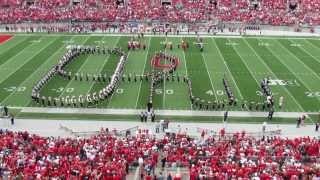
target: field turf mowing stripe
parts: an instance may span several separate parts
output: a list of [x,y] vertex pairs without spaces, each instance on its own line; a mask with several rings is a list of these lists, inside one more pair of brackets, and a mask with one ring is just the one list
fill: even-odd
[[[152,69],[151,64],[151,60],[153,56],[154,56],[156,52],[162,49],[159,43],[165,39],[158,37],[152,37],[150,41],[148,54],[147,55],[147,59],[145,67],[143,73],[145,74],[151,72]],[[150,91],[149,89],[150,87],[150,77],[148,81],[143,80],[141,86],[139,94],[138,107],[146,108],[147,103],[148,103]],[[153,107],[156,109],[162,107],[162,95],[161,98],[157,98],[157,99],[154,97]],[[159,88],[158,86],[156,89]]]
[[209,75],[206,69],[206,64],[205,66],[204,61],[199,48],[195,47],[196,45],[192,42],[196,42],[196,38],[188,38],[187,40],[189,44],[189,48],[185,50],[185,56],[187,64],[187,70],[192,83],[192,87],[193,95],[198,98],[202,99],[206,101],[210,101],[212,102],[216,100],[216,98],[208,93],[206,92],[210,91],[214,92],[209,76]]
[[[209,49],[215,54],[219,54],[218,55],[217,57],[216,55],[217,61],[215,61],[216,66],[218,66],[217,63],[218,64],[222,64],[224,65],[219,65],[220,68],[221,66],[221,69],[224,69],[224,76],[228,78],[229,84],[230,86],[233,90],[233,92],[236,98],[241,100],[242,102],[244,98],[238,86],[226,62],[224,59],[224,57],[218,47],[214,38],[209,38],[213,41],[212,42],[213,47]],[[209,48],[211,44],[212,43],[209,43]],[[216,71],[218,71],[217,69]]]
[[[121,100],[121,94],[118,92],[122,92],[129,93],[126,91],[130,91],[129,88],[125,87],[125,84],[126,86],[128,82],[119,82],[119,85],[115,92],[106,100],[102,102],[99,106],[100,107],[109,107],[109,108],[115,106],[122,108],[126,105],[125,101]],[[106,65],[105,63],[105,70],[109,70],[108,71],[111,76],[114,72],[120,59],[118,56],[112,55],[109,59],[107,63]],[[129,39],[129,37],[119,37],[118,41],[113,45],[115,47],[119,47],[124,50],[127,54],[128,58],[130,57],[131,51],[128,51],[127,47]],[[117,90],[120,89],[121,84],[122,85],[124,85],[123,89],[125,89],[123,91]],[[100,87],[99,90],[105,87],[105,85],[104,85]],[[133,100],[134,102],[134,98],[130,96],[132,102]],[[126,68],[124,69],[128,68],[126,67],[127,63],[124,68]],[[126,74],[124,72],[124,78]],[[126,99],[129,101],[130,99]],[[120,101],[119,99],[120,97]]]
[[[144,53],[144,57],[140,59],[142,59],[143,59],[143,65],[141,69],[138,70],[138,68],[136,69],[140,72],[139,75],[145,74],[144,73],[146,72],[144,72],[148,62],[149,62],[147,58],[148,58],[148,55],[150,51],[149,51],[151,44],[151,39],[149,36],[148,40],[149,39],[147,44],[146,44],[148,48],[147,47],[147,51],[148,52]],[[142,84],[143,84],[143,81],[139,82],[139,84],[138,92],[135,102],[135,108],[137,109],[141,109],[146,108],[146,105],[144,104],[139,104],[139,102]],[[139,60],[141,61],[142,61],[142,60]]]
[[[155,86],[155,92],[153,95],[153,107],[156,109],[162,109],[164,108],[165,92],[165,87],[166,79],[164,79],[163,82],[158,84],[158,86]],[[157,40],[158,41],[154,42],[154,48],[155,46],[157,51],[162,51],[166,52],[167,51],[164,47],[164,45],[160,42],[163,42],[167,40],[167,38],[156,38]],[[153,54],[149,54],[150,56],[148,59],[149,61],[147,65],[147,66],[149,65],[151,72],[151,69],[155,69],[155,72],[160,71],[162,71],[163,70],[159,70],[151,66],[151,62],[150,64],[152,58],[155,53],[151,53]],[[149,89],[150,87],[150,83],[148,82]],[[149,91],[145,91],[148,93],[149,95]],[[161,91],[162,91],[162,93],[158,93]]]
[[[69,96],[75,96],[84,95],[88,94],[88,93],[93,85],[97,82],[93,82],[92,79],[93,75],[99,74],[105,63],[108,62],[110,55],[109,57],[109,54],[102,55],[104,54],[89,54],[84,62],[79,69],[75,70],[72,70],[76,73],[82,72],[84,73],[88,73],[91,75],[89,81],[81,81],[73,79],[69,82],[64,91],[61,95],[62,97]],[[112,42],[119,38],[113,37],[112,37],[110,42]],[[99,42],[104,40],[104,38],[100,39],[99,40],[99,41],[94,41],[94,43]],[[68,88],[73,90],[72,91],[72,92],[67,90]],[[96,45],[94,44],[89,44],[92,45]]]
[[3,44],[0,45],[0,57],[1,55],[2,54],[7,52],[5,51],[7,51],[14,47],[20,43],[22,43],[26,38],[30,38],[27,36],[13,36],[12,39],[11,39]]
[[307,41],[312,44],[316,47],[320,48],[320,41],[319,40],[311,39],[304,39]]
[[[35,84],[47,73],[50,68],[56,64],[59,58],[63,55],[65,51],[65,47],[62,41],[61,41],[60,45],[61,45],[59,49],[52,54],[52,56],[45,61],[27,78],[18,86],[21,88],[25,87],[27,89],[24,91],[17,91],[9,96],[8,96],[4,102],[4,104],[12,105],[17,106],[23,107],[31,105],[31,101],[32,101],[30,97],[32,88],[34,84]],[[69,40],[75,37],[76,36],[67,36],[69,37],[64,37]]]
[[[38,67],[42,64],[44,59],[46,59],[52,55],[58,48],[59,43],[62,39],[61,37],[57,38],[56,36],[55,38],[51,38],[53,39],[42,49],[29,61],[25,64],[13,74],[0,84],[0,87],[10,87],[20,85],[25,79],[31,75],[33,71],[25,71],[25,69],[29,69],[33,68]],[[2,88],[1,90],[0,88],[0,101],[2,102],[6,97],[12,93],[7,91]]]
[[[302,47],[299,47],[305,52],[315,59],[316,61],[320,63],[320,54],[319,52],[320,48],[317,46],[316,46],[305,39],[301,40],[290,40],[294,43],[297,43],[302,44]],[[318,74],[320,74],[319,72]]]
[[[296,77],[300,79],[300,80],[310,92],[317,92],[319,89],[319,77],[313,75],[307,76],[302,76],[298,75],[300,72],[301,74],[306,73],[310,73],[310,69],[293,54],[282,45],[279,41],[272,39],[268,40],[264,40],[270,42],[276,46],[269,46],[269,47],[274,53],[274,55],[279,57],[283,62],[291,71],[292,72],[298,73],[296,76]],[[314,97],[319,100],[320,100],[320,97]]]
[[[111,76],[113,73],[119,61],[119,57],[117,55],[111,54],[105,58],[105,59],[104,63],[98,71],[97,69],[97,73],[107,74],[107,76]],[[106,41],[108,46],[109,47],[111,48],[118,47],[122,37],[107,37]],[[94,83],[89,90],[90,93],[92,93],[96,92],[98,96],[100,90],[104,88],[110,82],[103,82],[101,83]],[[109,101],[109,100],[110,99],[106,100],[97,105],[99,107],[106,107]]]
[[[146,60],[148,52],[148,50],[144,50],[140,49],[141,50],[132,50],[128,51],[126,50],[128,55],[128,59],[127,62],[125,66],[125,74],[128,76],[130,73],[132,77],[131,82],[125,81],[120,83],[119,88],[117,89],[115,94],[113,94],[112,98],[108,105],[109,108],[136,108],[139,96],[141,82],[139,77],[135,83],[133,78],[135,74],[141,75],[142,74],[147,60]],[[130,39],[129,38],[123,39],[119,43],[120,47],[124,48],[122,49],[127,49],[127,43]],[[142,41],[147,44],[145,45],[148,47],[150,46],[150,42],[151,38],[147,37]],[[141,107],[144,108],[146,107]]]
[[[104,55],[103,62],[101,63],[96,64],[96,67],[98,64],[98,67],[92,70],[95,71],[91,73],[100,74],[107,74],[107,76],[111,75],[113,73],[105,73],[113,70],[109,67],[108,69],[107,65],[110,60],[112,55],[108,54],[109,55]],[[120,37],[105,37],[104,36],[103,41],[105,41],[104,47],[106,45],[109,47],[114,48],[118,44]],[[92,82],[90,87],[86,94],[95,92],[99,93],[97,92],[107,85],[107,83],[105,82],[100,83],[94,82]],[[95,89],[95,86],[99,86],[99,88]],[[94,62],[90,62],[88,63],[92,63]]]
[[209,74],[211,78],[215,90],[214,93],[218,100],[227,100],[228,98],[224,88],[223,82],[223,78],[226,77],[229,83],[230,88],[231,88],[236,98],[236,90],[233,85],[234,85],[231,78],[229,78],[227,74],[225,64],[224,66],[222,58],[220,55],[217,48],[215,47],[214,43],[211,38],[204,38],[204,44],[205,42],[203,56],[204,57],[204,61],[207,65],[207,68],[210,73]]
[[[272,91],[276,106],[275,105],[276,112],[277,110],[282,111],[293,111],[291,112],[298,111],[305,111],[302,107],[285,86],[277,85],[275,86],[271,86]],[[257,42],[258,46],[253,47],[246,39],[241,39],[245,44],[241,47],[248,47],[249,49],[246,48],[243,50],[249,54],[254,54],[254,55],[251,60],[247,63],[252,65],[252,69],[256,69],[258,71],[263,73],[262,75],[258,74],[255,76],[258,76],[260,80],[268,76],[269,77],[273,79],[280,79],[271,69],[267,64],[264,59],[261,58],[259,54],[255,51],[255,48],[260,48],[260,46],[266,46],[262,43],[259,43],[260,41]],[[281,97],[279,96],[283,96],[285,101],[285,105],[280,109],[278,109],[278,102],[277,100]],[[258,59],[259,61],[256,60]]]
[[17,55],[17,53],[21,52],[22,50],[26,48],[30,45],[34,43],[31,43],[32,40],[37,40],[41,37],[37,36],[32,36],[30,37],[29,37],[24,40],[20,43],[11,48],[5,52],[1,54],[0,55],[0,66],[9,60],[13,57]]
[[256,39],[247,39],[248,43],[252,46],[257,53],[264,61],[278,78],[282,80],[286,80],[293,81],[295,80],[298,81],[298,84],[287,85],[286,87],[288,90],[299,103],[305,110],[315,110],[319,108],[314,108],[318,106],[319,106],[319,102],[315,99],[311,98],[307,98],[304,93],[309,90],[304,86],[302,82],[298,80],[296,76],[290,72],[290,70],[283,62],[280,58],[275,56],[271,49],[270,49],[265,46],[258,46],[260,40]]
[[[279,39],[278,41],[288,50],[299,59],[307,66],[316,73],[320,74],[320,63],[318,60],[311,56],[302,49],[302,47],[292,46],[293,44],[291,41],[287,40],[283,40]],[[301,45],[300,43],[299,45]]]
[[[88,91],[87,86],[91,83],[93,83],[89,80],[87,83],[85,80],[80,82],[81,81],[76,81],[73,79],[69,80],[71,81],[67,80],[68,82],[64,87],[64,89],[59,96],[60,97],[71,96],[75,95],[76,96],[81,94],[82,91],[84,93]],[[82,59],[77,59],[82,61],[79,62],[75,61],[75,65],[71,67],[68,68],[75,73],[79,73],[82,72],[85,74],[88,72],[92,77],[92,75],[88,69],[87,71],[86,66],[88,63],[89,65],[92,59],[93,62],[97,58],[96,55],[88,54]],[[93,38],[89,37],[85,43],[85,45],[91,46],[96,44],[95,43],[95,42],[100,41],[102,37],[98,36],[94,36]],[[89,75],[89,79],[91,78]],[[96,64],[94,63],[93,63],[91,64]]]
[[[105,73],[109,76],[111,76],[113,73],[115,69],[118,62],[119,62],[119,58],[117,55],[111,54],[107,56],[107,58],[100,72]],[[90,90],[91,94],[92,93],[96,92],[98,96],[99,91],[105,87],[110,82],[104,82],[102,83],[94,83]],[[113,40],[108,39],[108,46],[112,48],[114,47],[118,47],[119,44],[121,40],[121,37],[117,37],[117,39],[113,39]],[[109,98],[97,105],[95,106],[100,107],[107,107],[108,103],[109,103],[110,97]],[[107,38],[111,38],[113,37],[109,37]],[[97,72],[98,74],[99,72],[99,71]]]
[[[11,57],[8,61],[0,66],[0,84],[17,71],[32,59],[36,54],[35,52],[37,52],[41,49],[42,49],[51,42],[49,41],[44,41],[46,42],[38,43],[33,43],[29,45],[28,46],[28,47],[19,52],[16,52],[16,55]],[[38,37],[39,41],[46,39],[49,40],[54,38],[52,37]],[[27,69],[22,69],[25,71],[33,71],[35,67],[34,67]]]
[[[188,89],[187,84],[183,82],[183,78],[182,80],[181,78],[179,83],[175,78],[173,81],[171,80],[165,82],[165,91],[162,93],[165,93],[164,109],[185,109],[190,110],[191,108],[191,102],[189,98]],[[173,55],[179,57],[180,61],[180,62],[175,72],[173,73],[175,77],[178,75],[181,77],[187,74],[186,63],[185,59],[184,58],[184,51],[180,48],[176,48],[177,46],[176,45],[180,43],[181,40],[179,36],[179,38],[168,38],[168,41],[173,43],[174,48],[172,49],[174,50],[167,50],[167,54]]]
[[206,71],[207,71],[210,82],[213,92],[214,97],[216,100],[220,100],[222,99],[218,99],[216,92],[217,94],[217,92],[213,84],[214,84],[212,79],[211,76],[207,63],[204,56],[202,52],[200,53],[202,58],[202,59],[205,66]]
[[[231,43],[226,39],[215,39],[217,45],[233,76],[245,100],[249,102],[253,101],[258,102],[262,100],[257,96],[256,95],[256,91],[260,89],[256,81],[251,74],[241,58],[237,53],[233,47],[232,43]],[[244,72],[242,73],[237,73],[235,72]],[[230,45],[226,45],[229,44],[230,43]]]
[[[44,86],[40,93],[41,95],[49,97],[49,96],[54,97],[59,97],[63,92],[67,86],[70,81],[65,79],[58,75],[56,75]],[[74,40],[79,45],[89,45],[94,42],[95,38],[93,37],[75,37]],[[76,64],[78,65],[74,67],[75,69],[71,68],[67,70],[69,70],[74,71],[79,69],[81,65],[86,61],[84,59],[88,57],[87,55],[83,55],[83,56],[78,57],[78,59],[73,62],[71,62]]]
[[[189,75],[187,65],[185,51],[182,49],[179,50],[182,52],[183,56],[183,58],[182,58],[184,63],[185,71],[185,76],[189,77]],[[193,106],[191,101],[190,100],[189,98],[188,100],[190,108],[188,107],[187,109],[193,110]],[[189,91],[188,86],[186,86],[186,88],[188,96],[190,96],[190,95],[188,91]],[[180,37],[180,42],[177,43],[181,43],[181,42],[183,39],[184,38]]]

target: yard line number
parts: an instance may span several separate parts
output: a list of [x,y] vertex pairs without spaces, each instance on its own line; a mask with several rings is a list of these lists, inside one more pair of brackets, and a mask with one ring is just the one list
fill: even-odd
[[302,45],[298,43],[293,43],[291,44],[290,45],[290,46],[295,47],[301,47]]
[[56,89],[52,89],[52,91],[55,91],[57,93],[62,93],[64,90],[66,93],[70,93],[74,92],[74,88],[68,88],[60,87]]
[[12,86],[3,88],[5,91],[10,92],[22,92],[26,90],[26,87],[24,86],[17,87],[15,86]]
[[229,42],[225,43],[225,45],[230,46],[235,46],[240,45],[238,43],[234,42]]
[[270,44],[266,42],[260,42],[259,41],[258,46],[270,46]]
[[320,97],[320,91],[312,92],[308,92],[310,91],[304,93],[307,95],[305,96],[313,98],[314,97]]

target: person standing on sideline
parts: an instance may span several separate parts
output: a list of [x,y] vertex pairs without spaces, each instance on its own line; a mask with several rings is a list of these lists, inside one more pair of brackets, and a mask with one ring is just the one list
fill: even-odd
[[299,128],[301,124],[301,117],[298,117],[297,122],[297,128]]
[[227,122],[228,116],[228,111],[225,111],[224,116],[223,122]]
[[156,123],[156,127],[155,130],[156,128],[156,133],[159,133],[160,131],[160,123]]
[[142,111],[140,114],[140,121],[143,122],[144,120],[144,113]]
[[274,112],[273,108],[271,108],[268,114],[268,119],[271,120],[272,120]]
[[165,129],[164,120],[160,120],[160,126],[162,130],[163,133]]
[[228,111],[225,111],[224,113],[223,124],[224,128],[226,128],[228,116]]
[[318,132],[319,130],[320,123],[318,121],[315,125],[315,131]]
[[148,113],[147,110],[144,114],[144,122],[147,122],[148,117]]
[[6,105],[5,105],[3,109],[4,111],[4,115],[7,116],[8,116],[8,109]]
[[267,122],[265,122],[267,121],[263,122],[262,127],[262,131],[263,137],[266,131]]
[[279,109],[282,109],[284,100],[284,97],[282,95],[279,99]]
[[303,114],[301,117],[301,126],[304,126],[305,125],[304,121],[305,123],[306,115]]
[[14,115],[12,114],[10,115],[11,119],[10,117],[11,123],[11,125],[14,125]]

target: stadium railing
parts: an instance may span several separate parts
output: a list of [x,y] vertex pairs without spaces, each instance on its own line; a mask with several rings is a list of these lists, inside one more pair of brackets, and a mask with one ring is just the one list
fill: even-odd
[[[258,24],[254,24],[238,22],[226,22],[212,21],[204,23],[174,23],[160,22],[150,23],[142,21],[132,22],[93,22],[88,21],[84,22],[68,22],[42,23],[33,23],[27,22],[16,24],[0,24],[0,32],[26,32],[30,33],[34,32],[51,33],[63,32],[76,33],[120,33],[124,34],[128,33],[130,34],[144,31],[145,34],[157,34],[155,35],[164,34],[167,30],[169,35],[172,34],[177,35],[179,29],[179,34],[184,35],[193,35],[197,34],[212,35],[218,34],[225,35],[277,35],[286,36],[290,35],[301,36],[316,36],[320,34],[320,26],[311,26],[307,25],[293,26],[277,26]],[[289,34],[286,32],[292,32]]]

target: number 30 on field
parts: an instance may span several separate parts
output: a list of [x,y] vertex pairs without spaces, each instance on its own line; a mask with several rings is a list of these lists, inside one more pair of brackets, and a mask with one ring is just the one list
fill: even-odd
[[10,92],[22,92],[26,90],[26,87],[22,86],[20,87],[10,86],[12,87],[3,88],[5,91]]
[[316,91],[318,92],[305,92],[306,96],[309,97],[320,97],[320,91]]

